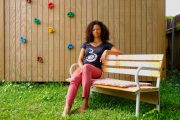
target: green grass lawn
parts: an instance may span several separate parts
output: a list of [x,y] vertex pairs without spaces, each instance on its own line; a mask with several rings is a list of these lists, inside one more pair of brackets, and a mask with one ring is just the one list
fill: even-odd
[[[111,120],[136,119],[135,115],[135,101],[128,100],[126,99],[109,96],[96,93],[92,94],[89,101],[89,108],[86,112],[79,114],[75,111],[81,104],[81,88],[79,91],[72,109],[73,114],[71,116],[63,118],[61,117],[61,113],[63,110],[65,99],[66,93],[69,86],[62,83],[20,83],[4,82],[0,82],[0,120],[40,120],[44,119],[51,120],[65,119],[80,120]],[[147,103],[141,103],[140,111],[140,115],[139,119],[143,119],[153,120],[157,119],[164,120],[180,120],[180,73],[174,72],[171,76],[161,82],[161,111],[159,114],[155,109],[155,105],[145,104]]]

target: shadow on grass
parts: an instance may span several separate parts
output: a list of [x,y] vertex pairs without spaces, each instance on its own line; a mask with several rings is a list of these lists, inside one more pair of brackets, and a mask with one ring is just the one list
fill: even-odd
[[[91,109],[95,110],[102,109],[114,109],[122,111],[132,112],[135,113],[135,110],[136,102],[133,100],[117,97],[103,94],[97,93],[93,93],[91,96],[89,104],[90,108]],[[141,102],[140,108],[141,106],[141,112],[146,112],[156,107],[157,106],[149,104],[147,103]]]

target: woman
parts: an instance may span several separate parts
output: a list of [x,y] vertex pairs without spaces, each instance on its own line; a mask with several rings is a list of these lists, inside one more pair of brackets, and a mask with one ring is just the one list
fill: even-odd
[[78,90],[79,85],[82,83],[82,97],[83,101],[81,106],[78,110],[78,112],[82,112],[88,108],[88,100],[90,91],[91,83],[92,83],[91,78],[100,78],[102,74],[101,66],[104,61],[106,56],[109,54],[113,54],[117,55],[120,54],[120,51],[114,47],[111,43],[108,42],[109,38],[109,32],[107,28],[102,22],[98,21],[92,21],[88,26],[86,30],[86,42],[83,43],[78,60],[79,67],[72,75],[70,84],[66,99],[66,101],[63,113],[62,112],[62,116],[65,116],[70,114],[70,111],[76,95]]

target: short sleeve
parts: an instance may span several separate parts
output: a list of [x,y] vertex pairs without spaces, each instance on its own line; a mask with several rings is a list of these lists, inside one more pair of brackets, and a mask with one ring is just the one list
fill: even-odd
[[108,50],[112,50],[111,49],[113,46],[114,45],[108,42],[107,44],[106,42],[106,47]]
[[86,44],[88,43],[84,42],[83,41],[81,48],[87,49],[86,48]]

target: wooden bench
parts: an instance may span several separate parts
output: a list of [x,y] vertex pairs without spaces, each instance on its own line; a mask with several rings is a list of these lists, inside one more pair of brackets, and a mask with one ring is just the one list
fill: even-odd
[[[140,101],[147,102],[145,103],[155,104],[158,111],[160,111],[160,80],[161,76],[162,66],[163,55],[161,54],[139,54],[137,55],[117,55],[119,56],[112,55],[108,55],[105,63],[103,64],[102,69],[104,73],[113,73],[120,74],[131,75],[133,79],[129,81],[125,80],[121,80],[112,78],[96,79],[92,79],[94,80],[91,91],[93,91],[105,94],[116,96],[123,97],[131,99],[136,100],[136,108],[135,115],[138,116],[139,114],[140,105]],[[147,77],[145,82],[139,82],[139,76],[144,76],[140,79]],[[73,64],[70,69],[70,73],[72,76],[73,67],[77,65],[78,64]],[[149,81],[153,84],[147,83],[148,82],[146,81]],[[152,77],[156,79],[148,78]]]

